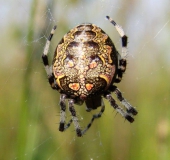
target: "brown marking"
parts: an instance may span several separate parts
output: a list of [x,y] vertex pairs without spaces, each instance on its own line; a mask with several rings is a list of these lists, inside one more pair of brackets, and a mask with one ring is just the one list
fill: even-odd
[[109,45],[104,46],[107,48],[107,52],[108,56],[107,54],[108,58],[108,62],[111,63],[112,63],[111,55],[112,49]]
[[80,99],[82,99],[83,101],[88,97],[86,95],[82,94],[80,95]]

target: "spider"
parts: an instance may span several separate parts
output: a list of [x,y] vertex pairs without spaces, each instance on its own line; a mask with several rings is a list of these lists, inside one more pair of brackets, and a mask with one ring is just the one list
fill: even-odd
[[[42,57],[43,61],[50,85],[51,85],[52,89],[59,91],[60,95],[60,102],[59,102],[61,110],[60,113],[60,118],[59,131],[65,131],[71,124],[73,122],[77,136],[80,137],[90,128],[94,120],[100,117],[103,113],[105,109],[103,98],[107,99],[110,103],[111,106],[127,120],[131,123],[135,120],[133,117],[138,113],[136,109],[123,97],[121,91],[113,84],[121,82],[122,76],[126,69],[127,45],[127,39],[128,39],[123,30],[119,25],[108,16],[106,17],[114,26],[121,38],[122,42],[122,51],[121,56],[117,51],[113,43],[109,37],[102,29],[95,25],[90,23],[84,23],[79,25],[72,29],[66,34],[64,36],[57,46],[54,53],[54,57],[52,63],[52,67],[50,67],[48,61],[48,57],[47,57],[51,40],[57,27],[54,26],[47,40]],[[83,129],[80,126],[79,122],[74,105],[75,104],[82,105],[85,101],[86,107],[86,111],[90,112],[90,111],[101,107],[100,113],[94,114],[89,124]],[[66,116],[66,98],[68,101],[68,107],[72,117],[68,123],[65,122]],[[122,104],[126,108],[124,109],[117,105],[114,99],[110,93],[114,92],[118,99]]]

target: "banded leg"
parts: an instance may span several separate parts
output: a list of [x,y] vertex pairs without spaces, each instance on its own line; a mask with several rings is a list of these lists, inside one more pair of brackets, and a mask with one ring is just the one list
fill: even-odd
[[119,113],[127,120],[131,123],[134,121],[133,117],[131,117],[131,115],[127,112],[124,111],[121,107],[116,104],[116,102],[111,95],[112,94],[108,94],[104,97],[109,100],[111,106]]
[[100,118],[105,109],[105,107],[102,99],[102,104],[100,112],[98,114],[94,114],[90,122],[84,130],[81,130],[80,127],[77,116],[76,117],[76,112],[74,108],[74,100],[70,99],[69,102],[69,110],[72,116],[72,120],[76,131],[78,137],[80,137],[85,134],[86,131],[90,128],[92,124],[95,119]]
[[105,17],[115,26],[115,27],[117,31],[121,37],[122,41],[122,50],[121,57],[119,61],[119,66],[117,74],[118,74],[118,78],[116,78],[115,83],[119,83],[122,79],[122,76],[126,69],[126,63],[127,65],[126,58],[128,53],[127,46],[128,37],[126,36],[121,26],[120,26],[108,16]]
[[74,108],[74,101],[75,100],[72,99],[68,100],[69,110],[71,114],[73,123],[78,137],[81,137],[82,136],[82,132],[80,128],[80,127],[76,113],[76,112]]
[[60,120],[59,131],[64,131],[65,119],[66,115],[65,110],[66,112],[66,105],[65,101],[66,95],[62,94],[60,97],[60,109],[61,107],[60,116]]
[[116,87],[115,91],[114,92],[119,100],[126,108],[128,113],[132,114],[133,115],[137,115],[138,112],[137,111],[133,106],[130,106],[132,105],[128,102],[127,101],[122,95],[121,91]]
[[101,99],[101,109],[99,113],[98,114],[94,114],[90,122],[87,126],[82,132],[82,135],[85,134],[85,133],[91,126],[94,120],[101,117],[105,109],[105,105],[104,104],[103,99]]
[[60,97],[60,105],[61,109],[60,114],[60,120],[59,131],[63,132],[64,131],[71,125],[72,121],[72,118],[66,125],[65,123],[65,119],[66,115],[65,110],[66,112],[66,105],[65,98],[66,100],[66,95],[62,94]]
[[138,112],[137,111],[127,100],[123,97],[121,91],[116,87],[118,86],[113,86],[115,85],[112,86],[109,88],[111,92],[114,92],[119,100],[125,107],[127,110],[127,112],[133,115],[137,115]]
[[48,57],[47,55],[49,50],[50,43],[55,32],[56,28],[56,26],[54,26],[47,40],[44,50],[42,57],[43,63],[45,67],[46,72],[48,77],[48,80],[50,84],[53,89],[58,89],[57,85],[54,79],[54,75],[53,75],[51,67],[49,66]]

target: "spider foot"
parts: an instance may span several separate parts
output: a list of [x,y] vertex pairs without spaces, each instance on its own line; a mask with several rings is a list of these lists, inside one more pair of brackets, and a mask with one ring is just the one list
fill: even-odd
[[60,123],[59,127],[59,131],[63,132],[64,130],[64,123]]
[[134,115],[134,116],[138,114],[137,110],[136,109],[132,107],[132,108],[126,110],[127,112],[128,113]]
[[125,117],[125,119],[129,121],[131,123],[133,123],[134,119],[133,117],[127,114]]
[[68,128],[69,128],[72,122],[72,118],[67,124],[63,123],[60,123],[59,127],[59,131],[63,132],[64,131]]
[[76,128],[76,132],[78,137],[82,137],[83,133],[82,135],[82,131],[79,127],[77,130]]

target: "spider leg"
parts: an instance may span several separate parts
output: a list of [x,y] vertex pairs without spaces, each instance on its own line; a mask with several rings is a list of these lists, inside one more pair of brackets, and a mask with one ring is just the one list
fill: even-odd
[[100,118],[103,113],[105,109],[105,105],[104,104],[103,99],[101,99],[101,109],[99,113],[93,115],[93,116],[90,122],[87,126],[82,132],[82,135],[85,134],[86,131],[90,128],[92,124],[95,119]]
[[112,94],[108,94],[104,96],[106,97],[105,98],[109,100],[111,106],[118,112],[127,120],[131,123],[134,121],[133,117],[131,117],[131,115],[127,112],[124,111],[121,107],[116,104],[116,102],[111,95]]
[[124,105],[127,110],[127,112],[133,115],[137,115],[138,112],[137,111],[127,100],[123,97],[121,92],[117,87],[113,85],[112,88],[113,86],[113,91],[116,95],[120,102]]
[[71,118],[70,120],[64,127],[64,132],[67,128],[71,127],[70,126],[73,121]]
[[66,113],[65,114],[66,108],[66,102],[65,104],[66,95],[62,94],[60,96],[60,109],[61,107],[60,116],[60,120],[59,131],[64,131],[64,130],[65,126],[64,128]]
[[102,99],[101,102],[101,109],[99,113],[98,114],[94,114],[90,122],[83,131],[82,129],[81,131],[80,127],[77,116],[76,117],[76,112],[74,108],[74,101],[75,100],[71,99],[68,101],[69,105],[69,110],[72,116],[72,120],[75,127],[76,132],[78,137],[80,137],[85,134],[85,133],[91,126],[94,120],[94,119],[99,118],[100,118],[105,109],[105,107]]
[[47,55],[49,50],[50,43],[55,32],[56,28],[56,26],[54,26],[47,40],[44,50],[42,57],[43,63],[45,67],[46,72],[48,77],[48,80],[50,84],[53,89],[58,89],[57,85],[54,78],[54,75],[53,75],[51,67],[49,66],[48,57]]
[[118,77],[116,78],[115,83],[119,83],[122,79],[122,76],[126,69],[127,62],[126,61],[127,53],[128,55],[127,44],[128,38],[125,34],[121,26],[120,26],[108,16],[105,17],[115,26],[115,27],[117,31],[121,37],[122,43],[122,51],[121,56],[119,62],[119,67],[117,73]]
[[74,100],[73,99],[69,99],[68,102],[69,110],[71,114],[73,123],[78,137],[81,137],[82,136],[82,132],[80,128],[79,122],[77,121],[79,121],[77,117],[76,112],[74,108]]
[[72,122],[72,118],[66,125],[65,123],[65,119],[66,115],[65,110],[66,112],[66,105],[65,98],[66,100],[66,95],[62,94],[60,97],[60,105],[61,109],[60,114],[60,120],[59,131],[63,132],[64,131],[68,128],[69,128]]

